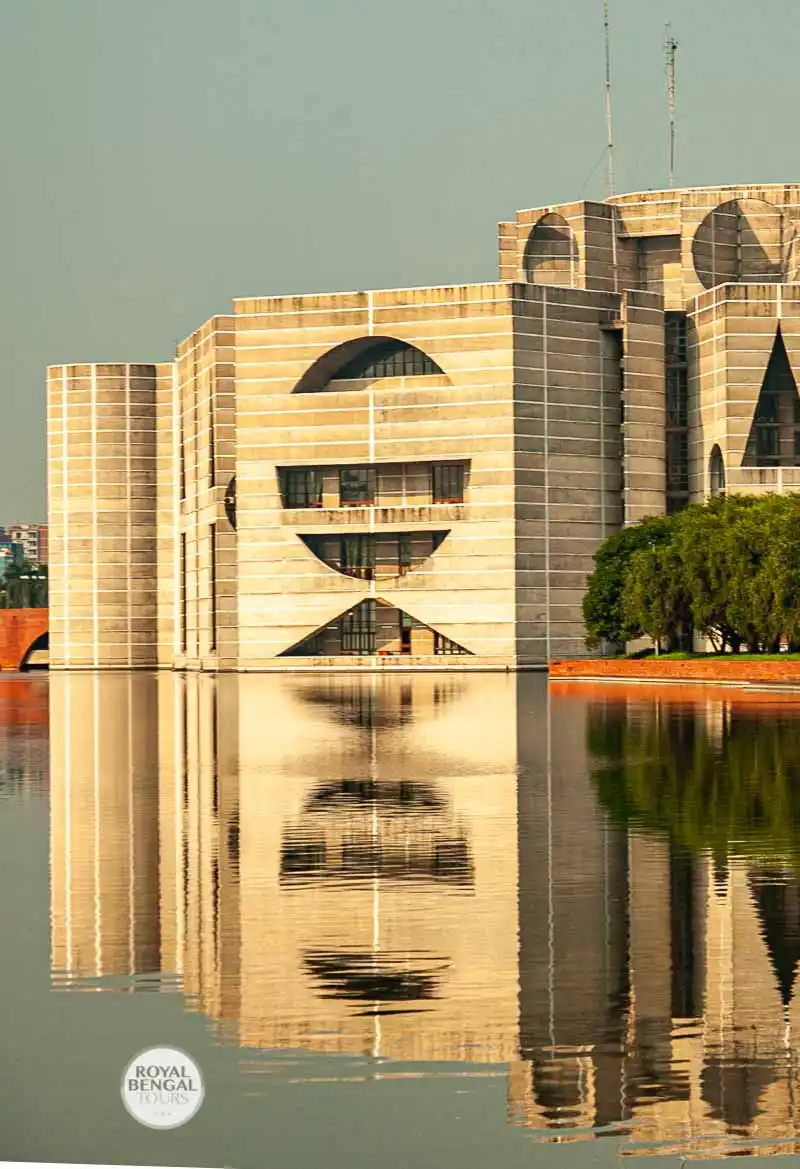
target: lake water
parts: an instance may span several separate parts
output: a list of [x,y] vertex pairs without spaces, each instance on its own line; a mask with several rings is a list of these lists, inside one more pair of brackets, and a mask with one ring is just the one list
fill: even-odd
[[[277,1168],[456,1167],[463,1169],[595,1166],[660,1152],[664,1166],[685,1156],[800,1155],[800,1006],[794,980],[800,952],[800,696],[548,682],[542,675],[449,674],[416,676],[43,676],[0,679],[0,1159]],[[190,1053],[205,1074],[206,1102],[188,1126],[164,1134],[140,1127],[123,1110],[118,1086],[125,1066],[143,1047],[174,1045]]]

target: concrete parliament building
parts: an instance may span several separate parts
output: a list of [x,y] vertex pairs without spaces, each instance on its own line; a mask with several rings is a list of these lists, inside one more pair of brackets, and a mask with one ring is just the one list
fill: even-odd
[[332,666],[520,668],[585,653],[580,605],[593,554],[605,536],[625,525],[722,491],[762,492],[800,489],[800,184],[651,192],[523,211],[499,228],[499,282],[460,286],[234,300],[232,314],[214,317],[180,345],[173,362],[54,365],[47,370],[50,553],[50,651],[52,668],[297,669]]

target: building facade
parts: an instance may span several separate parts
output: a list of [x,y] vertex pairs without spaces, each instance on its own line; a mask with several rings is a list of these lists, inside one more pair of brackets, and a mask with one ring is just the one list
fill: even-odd
[[463,286],[235,300],[232,314],[213,318],[179,346],[174,360],[156,364],[58,365],[48,370],[51,663],[54,668],[165,668],[213,670],[340,668],[523,668],[585,653],[581,603],[594,552],[603,538],[620,527],[721,491],[762,492],[800,487],[800,407],[793,370],[800,369],[800,184],[653,192],[523,211],[499,228],[499,282]]
[[27,523],[18,523],[5,526],[0,532],[0,537],[6,542],[20,547],[22,558],[30,564],[48,564],[48,534],[47,525]]

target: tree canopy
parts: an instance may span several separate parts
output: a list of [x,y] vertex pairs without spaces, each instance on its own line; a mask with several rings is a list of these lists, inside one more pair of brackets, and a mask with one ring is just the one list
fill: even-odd
[[603,640],[618,643],[641,637],[643,632],[639,623],[627,616],[625,606],[625,582],[627,570],[635,553],[666,542],[670,533],[669,517],[653,517],[608,536],[595,555],[595,570],[589,579],[586,594],[583,601],[583,614],[587,632],[587,645],[592,649]]
[[754,653],[800,648],[800,494],[755,497],[719,496],[704,504],[693,505],[675,515],[645,520],[609,537],[598,550],[583,604],[587,647],[594,648],[602,639],[619,644],[647,634],[660,649],[673,650],[683,643],[691,627],[709,639],[717,651],[745,649]]

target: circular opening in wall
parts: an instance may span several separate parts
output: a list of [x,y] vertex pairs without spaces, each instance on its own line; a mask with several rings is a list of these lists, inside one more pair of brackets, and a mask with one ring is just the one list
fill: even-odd
[[577,245],[571,228],[566,219],[555,212],[542,217],[533,228],[526,245],[523,262],[526,280],[533,283],[553,285],[572,285],[577,262]]
[[232,528],[236,531],[237,523],[236,500],[236,477],[234,476],[230,481],[226,489],[224,500],[224,508],[226,516]]
[[696,231],[692,246],[693,263],[699,280],[707,290],[723,283],[744,282],[780,282],[784,279],[786,238],[784,216],[778,207],[763,199],[730,200],[719,205],[707,214]]

